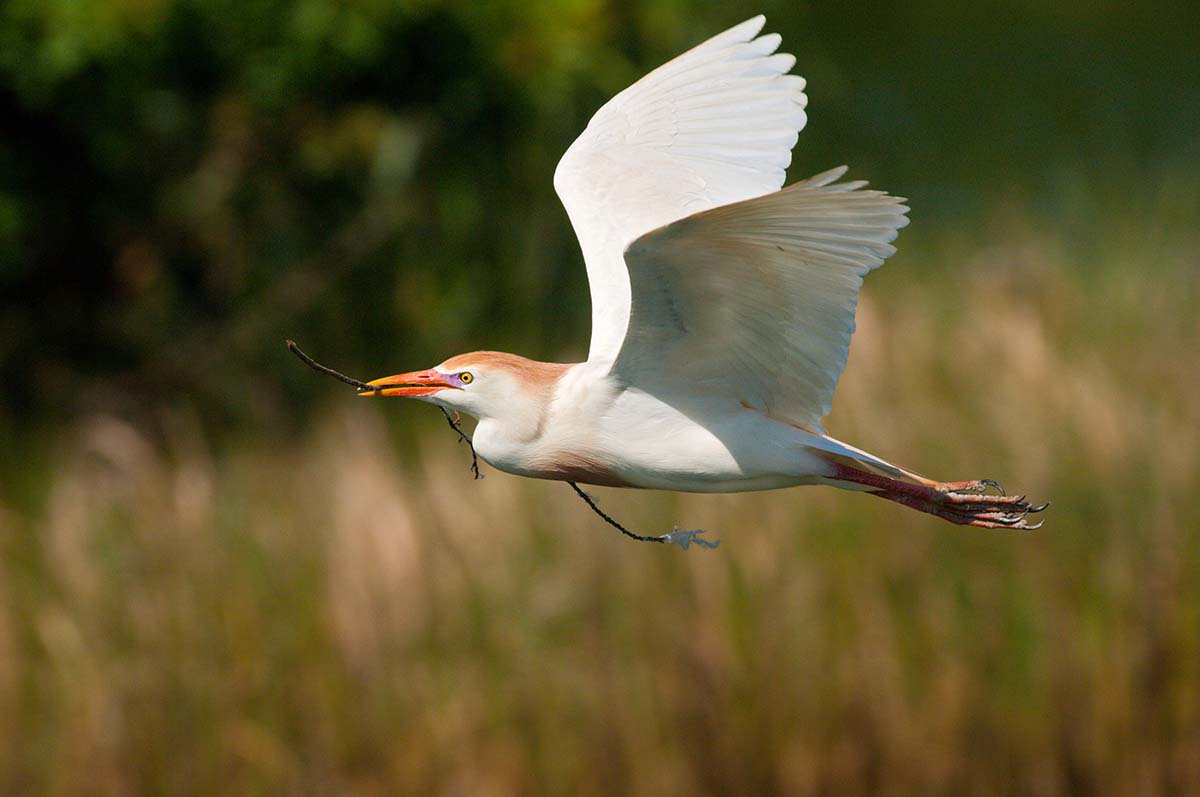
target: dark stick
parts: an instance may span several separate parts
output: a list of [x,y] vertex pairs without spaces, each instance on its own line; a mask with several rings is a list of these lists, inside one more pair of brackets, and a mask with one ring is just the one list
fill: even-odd
[[463,432],[460,426],[460,418],[457,412],[452,414],[443,407],[439,406],[447,422],[450,426],[458,435],[460,444],[464,442],[470,447],[472,461],[471,468],[474,480],[479,480],[485,477],[480,471],[478,464],[478,458],[474,449],[472,440]]
[[702,529],[690,530],[682,530],[676,529],[671,532],[655,536],[645,536],[634,533],[623,526],[599,508],[592,498],[575,483],[568,481],[569,486],[582,498],[589,507],[607,523],[615,528],[625,535],[638,541],[664,543],[674,543],[679,545],[686,551],[692,542],[707,548],[717,548],[720,541],[710,541],[698,536],[704,533]]
[[570,486],[588,506],[606,522],[624,534],[638,541],[665,543],[669,541],[661,536],[643,536],[630,531],[600,509],[591,497],[574,482],[567,482]]
[[[301,350],[294,341],[287,339],[286,344],[288,349],[310,368],[339,380],[358,389],[360,393],[379,393],[381,389],[343,374],[317,362]],[[472,460],[471,468],[474,479],[481,479],[485,476],[481,474],[478,464],[478,458],[470,438],[462,431],[458,417],[439,405],[441,411],[450,427],[458,434],[459,442],[465,442],[470,449]]]
[[302,351],[293,340],[288,339],[286,342],[287,348],[309,367],[319,372],[333,377],[345,383],[356,387],[362,392],[377,392],[381,390],[361,381],[345,375],[333,369],[318,363]]

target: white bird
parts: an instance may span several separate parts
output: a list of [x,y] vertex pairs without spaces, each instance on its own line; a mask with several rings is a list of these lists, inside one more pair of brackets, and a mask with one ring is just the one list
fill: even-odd
[[[580,241],[591,289],[592,333],[588,359],[574,364],[538,362],[508,353],[480,351],[452,357],[433,368],[375,379],[361,394],[418,398],[478,418],[473,447],[484,461],[509,474],[587,484],[696,492],[735,492],[823,484],[870,493],[963,525],[1027,529],[1026,515],[1043,510],[985,480],[937,483],[825,435],[820,422],[829,411],[835,386],[846,363],[861,279],[896,251],[891,244],[907,221],[905,200],[843,181],[843,166],[781,189],[799,132],[806,123],[805,79],[789,73],[796,58],[778,52],[779,34],[758,35],[766,21],[760,15],[712,38],[650,73],[603,105],[559,162],[553,181]],[[641,538],[688,544],[700,531]]]

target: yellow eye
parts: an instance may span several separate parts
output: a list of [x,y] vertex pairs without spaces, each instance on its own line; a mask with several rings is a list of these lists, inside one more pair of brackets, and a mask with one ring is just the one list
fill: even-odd
[[460,381],[464,384],[470,384],[474,378],[471,372],[463,372],[459,374]]

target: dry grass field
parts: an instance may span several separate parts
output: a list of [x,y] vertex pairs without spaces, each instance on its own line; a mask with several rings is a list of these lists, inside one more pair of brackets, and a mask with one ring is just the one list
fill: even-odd
[[1054,503],[1038,533],[963,529],[867,496],[817,489],[710,497],[594,490],[601,505],[643,532],[702,525],[723,541],[717,551],[636,544],[606,527],[563,484],[522,481],[494,471],[472,483],[465,453],[429,406],[343,398],[334,385],[315,425],[291,440],[214,440],[186,402],[162,416],[160,435],[113,416],[84,417],[59,431],[48,456],[29,461],[31,490],[0,489],[0,792],[11,794],[926,794],[1192,794],[1200,792],[1200,245],[1194,201],[1164,203],[1161,216],[1054,233],[1015,214],[969,236],[928,238],[906,231],[898,258],[868,280],[851,355],[828,426],[833,435],[935,478],[989,477]]

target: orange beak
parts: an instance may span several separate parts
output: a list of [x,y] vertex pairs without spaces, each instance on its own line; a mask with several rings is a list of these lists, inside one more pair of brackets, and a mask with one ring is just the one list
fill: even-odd
[[410,372],[381,378],[367,383],[373,390],[359,389],[359,396],[378,396],[423,397],[432,395],[443,389],[460,389],[458,385],[447,380],[451,377],[434,369]]

